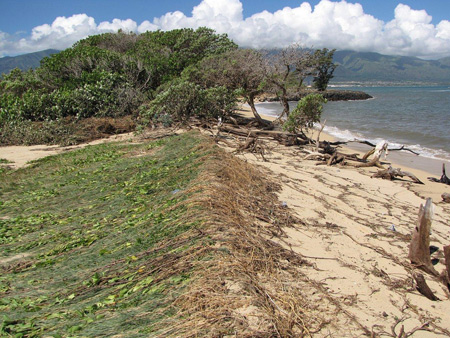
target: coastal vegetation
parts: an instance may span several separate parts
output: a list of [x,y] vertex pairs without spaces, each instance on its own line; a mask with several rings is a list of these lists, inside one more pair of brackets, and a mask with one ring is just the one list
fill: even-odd
[[277,96],[283,104],[285,117],[289,114],[288,92],[294,88],[302,89],[304,78],[318,75],[313,79],[319,90],[324,90],[336,66],[332,62],[333,51],[324,50],[314,51],[301,49],[294,46],[276,52],[264,53],[260,51],[241,49],[224,34],[220,35],[207,28],[198,29],[181,29],[165,32],[159,31],[140,34],[120,32],[92,36],[78,42],[72,47],[43,59],[38,69],[23,71],[15,69],[0,79],[0,144],[73,144],[110,134],[134,130],[137,125],[141,127],[172,124],[176,122],[186,123],[190,118],[205,119],[229,116],[234,110],[239,98],[243,98],[250,106],[259,124],[265,125],[255,108],[255,98],[263,92],[270,92]]
[[[296,221],[280,203],[275,194],[279,187],[262,176],[258,170],[218,148],[213,141],[196,131],[179,135],[159,135],[157,140],[96,145],[35,161],[29,167],[0,174],[0,247],[3,253],[0,262],[0,335],[8,337],[90,337],[119,335],[137,337],[186,337],[235,334],[274,336],[320,329],[324,322],[316,311],[306,314],[299,311],[308,303],[311,309],[317,306],[304,297],[302,286],[298,283],[304,262],[300,256],[267,238]],[[240,312],[252,310],[265,326],[250,325]],[[285,310],[280,313],[266,297],[277,300]],[[266,219],[268,224],[259,224],[257,219]]]

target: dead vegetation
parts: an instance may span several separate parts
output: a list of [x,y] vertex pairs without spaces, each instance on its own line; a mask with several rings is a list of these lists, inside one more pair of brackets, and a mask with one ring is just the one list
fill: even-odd
[[210,249],[216,260],[194,262],[204,273],[200,273],[192,287],[172,305],[177,309],[177,318],[170,321],[160,336],[170,336],[181,333],[185,337],[194,337],[207,333],[213,336],[227,331],[230,336],[249,337],[281,337],[308,336],[319,331],[327,324],[327,320],[321,316],[319,308],[323,304],[314,304],[301,285],[302,276],[301,267],[310,264],[299,255],[270,240],[275,236],[284,238],[283,228],[293,226],[296,221],[285,207],[280,205],[274,192],[280,187],[263,178],[261,173],[249,165],[229,155],[222,154],[226,157],[218,159],[208,167],[208,177],[203,177],[204,183],[196,187],[204,191],[203,198],[195,203],[192,207],[206,208],[212,212],[210,223],[200,231],[215,243]]

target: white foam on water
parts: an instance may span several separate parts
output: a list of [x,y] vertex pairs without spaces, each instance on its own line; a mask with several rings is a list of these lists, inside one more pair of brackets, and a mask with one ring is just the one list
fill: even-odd
[[[439,160],[443,160],[450,161],[450,154],[442,149],[433,149],[422,146],[419,144],[403,144],[395,142],[391,140],[386,140],[389,144],[389,148],[393,149],[397,149],[403,147],[411,150],[419,154],[420,156]],[[357,132],[353,132],[349,130],[342,130],[336,127],[330,126],[326,126],[323,130],[327,133],[341,141],[349,141],[360,140],[367,141],[371,143],[376,144],[385,139],[381,138],[367,138],[362,134]]]

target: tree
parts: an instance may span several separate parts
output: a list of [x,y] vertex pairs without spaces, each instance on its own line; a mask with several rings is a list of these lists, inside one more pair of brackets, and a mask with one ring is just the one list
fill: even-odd
[[317,73],[313,80],[314,86],[317,90],[322,91],[326,91],[329,81],[334,77],[333,74],[338,64],[333,63],[333,57],[335,49],[329,51],[326,47],[321,50],[316,50],[314,54],[317,64],[316,69]]
[[284,124],[283,129],[293,133],[303,132],[303,128],[311,128],[313,124],[320,121],[321,116],[323,109],[323,104],[327,102],[327,101],[322,95],[318,94],[310,94],[305,97],[301,99],[298,103],[296,107],[290,114]]
[[233,50],[223,54],[206,58],[201,61],[196,65],[186,70],[183,75],[191,81],[195,82],[206,88],[217,86],[223,86],[233,91],[238,90],[249,105],[255,118],[261,126],[265,124],[255,108],[255,97],[262,92],[264,77],[264,62],[262,54],[258,51],[247,49],[239,49]]
[[315,65],[314,59],[315,55],[310,50],[302,49],[295,45],[293,45],[279,51],[270,53],[266,59],[265,73],[266,79],[266,88],[269,92],[273,92],[278,96],[283,107],[283,111],[280,118],[284,116],[288,117],[290,113],[290,109],[288,99],[288,88],[295,86],[301,86],[304,78],[311,73],[314,68],[313,65]]

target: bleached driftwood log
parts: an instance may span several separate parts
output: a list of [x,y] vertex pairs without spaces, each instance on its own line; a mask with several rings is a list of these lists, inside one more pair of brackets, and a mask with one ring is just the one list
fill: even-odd
[[388,154],[388,144],[384,139],[377,144],[375,148],[369,151],[363,156],[363,160],[367,160],[372,154],[372,158],[369,162],[358,164],[356,164],[355,167],[367,167],[376,166],[384,169],[380,162],[381,157],[384,153],[384,158],[385,160]]
[[431,261],[430,250],[430,232],[432,220],[434,213],[434,207],[431,198],[427,198],[425,206],[421,203],[417,224],[413,231],[409,249],[409,255],[408,257],[413,265],[435,276],[439,276],[439,273],[435,270]]
[[319,129],[318,134],[316,140],[316,151],[318,154],[319,150],[320,141],[319,143],[319,141],[321,132],[322,132],[325,126],[327,120],[326,120],[322,123],[324,124],[320,124],[321,128]]
[[412,181],[419,184],[425,184],[413,174],[409,172],[405,171],[402,171],[401,168],[394,168],[390,165],[387,169],[378,171],[378,172],[372,175],[372,178],[380,178],[392,180],[396,177],[401,177],[403,178],[405,176],[411,178]]

